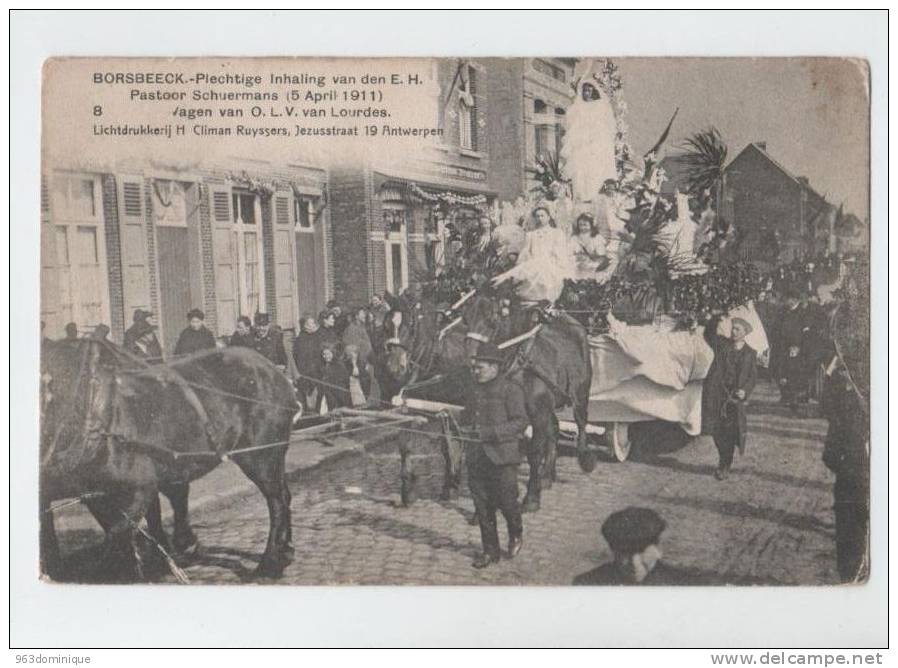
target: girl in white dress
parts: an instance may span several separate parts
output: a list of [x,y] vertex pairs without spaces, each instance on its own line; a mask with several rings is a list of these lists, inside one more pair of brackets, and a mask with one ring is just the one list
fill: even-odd
[[527,301],[541,301],[546,300],[553,303],[560,297],[565,279],[570,273],[573,262],[570,245],[567,236],[556,224],[547,208],[540,206],[532,212],[533,228],[527,234],[515,267],[495,278],[492,282],[496,285],[510,279],[521,281],[517,288],[517,293],[520,298]]
[[578,216],[575,225],[575,232],[572,238],[571,243],[574,260],[574,270],[571,277],[575,280],[582,280],[587,279],[598,280],[602,271],[608,267],[610,261],[607,255],[606,242],[604,238],[599,232],[594,216],[588,213],[583,213]]

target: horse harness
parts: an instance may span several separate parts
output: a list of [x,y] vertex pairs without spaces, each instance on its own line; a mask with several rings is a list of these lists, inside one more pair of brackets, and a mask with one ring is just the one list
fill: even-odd
[[[545,383],[552,391],[557,393],[569,403],[573,401],[569,393],[559,387],[557,383],[551,379],[534,364],[532,358],[532,351],[538,336],[544,324],[540,323],[523,334],[514,337],[497,345],[500,350],[523,344],[516,352],[510,364],[504,371],[503,375],[509,377],[519,371],[532,374]],[[484,336],[468,333],[467,337],[483,342],[489,339]]]

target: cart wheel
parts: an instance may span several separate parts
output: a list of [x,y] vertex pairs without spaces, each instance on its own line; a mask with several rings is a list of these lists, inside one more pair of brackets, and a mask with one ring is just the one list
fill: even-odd
[[618,462],[623,462],[627,460],[631,450],[632,443],[629,436],[629,423],[623,422],[614,422],[609,424],[608,429],[608,441],[611,447],[613,455]]

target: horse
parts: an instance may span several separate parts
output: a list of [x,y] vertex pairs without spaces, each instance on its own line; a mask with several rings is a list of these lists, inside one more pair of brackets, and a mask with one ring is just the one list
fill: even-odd
[[269,533],[266,547],[254,575],[278,578],[293,558],[290,496],[285,473],[285,458],[293,417],[298,407],[289,381],[265,358],[246,347],[203,351],[167,364],[146,367],[110,342],[84,339],[75,343],[49,344],[43,349],[42,372],[40,471],[41,567],[52,579],[60,574],[59,554],[50,503],[58,498],[81,497],[105,531],[104,551],[112,573],[119,566],[123,580],[143,579],[145,575],[135,544],[140,520],[146,517],[152,534],[159,536],[158,491],[176,494],[176,535],[187,541],[193,536],[186,519],[188,483],[206,474],[227,458],[237,464],[265,496],[269,511]]
[[519,305],[510,309],[511,313],[503,317],[499,301],[487,294],[476,293],[467,299],[462,311],[462,319],[466,333],[466,354],[473,358],[482,342],[493,340],[497,344],[518,340],[507,347],[514,353],[506,372],[517,376],[525,390],[526,406],[533,433],[528,445],[527,456],[530,471],[526,493],[522,506],[527,511],[537,510],[540,505],[541,489],[550,487],[556,478],[557,443],[559,428],[555,411],[567,405],[572,405],[574,420],[578,428],[576,444],[579,464],[583,472],[591,472],[596,467],[596,456],[587,446],[588,401],[592,377],[592,366],[586,330],[582,324],[565,314],[560,314],[545,322],[540,322],[539,312]]
[[[586,429],[588,400],[592,369],[585,329],[573,319],[562,316],[557,322],[541,329],[526,346],[530,361],[522,366],[514,362],[508,372],[520,375],[533,434],[527,445],[529,472],[527,491],[521,507],[528,512],[539,510],[542,487],[550,487],[555,478],[558,426],[555,410],[567,403],[573,404],[578,431],[577,447],[579,464],[585,472],[595,469],[595,456],[586,446]],[[466,300],[460,311],[423,308],[416,335],[410,345],[393,348],[387,356],[385,366],[391,383],[404,387],[403,394],[458,405],[464,405],[471,357],[476,354],[479,343],[499,335],[512,337],[529,330],[529,313],[517,308],[517,322],[509,323],[500,318],[498,301],[483,294]],[[447,461],[442,498],[450,498],[459,485],[461,455],[459,443],[447,433],[444,455]],[[413,484],[413,474],[403,457],[403,499],[408,484]]]
[[[444,312],[426,300],[417,308],[408,310],[403,317],[415,319],[415,325],[405,337],[400,337],[399,345],[392,345],[381,356],[375,366],[379,385],[382,389],[384,399],[388,401],[401,392],[405,396],[463,406],[469,381],[470,368],[465,352],[463,332],[446,327]],[[463,446],[452,423],[445,419],[442,428],[442,452],[445,465],[441,500],[457,498],[461,483],[461,464],[463,457]],[[400,442],[401,472],[401,498],[404,506],[413,503],[416,478],[412,465],[410,439],[402,438]]]

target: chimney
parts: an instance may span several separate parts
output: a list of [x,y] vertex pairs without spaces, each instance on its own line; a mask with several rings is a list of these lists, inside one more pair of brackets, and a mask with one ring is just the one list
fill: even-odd
[[756,140],[755,145],[763,151],[766,152],[767,150],[767,142],[765,141],[757,141]]
[[800,183],[806,187],[809,187],[809,181],[808,177],[804,176],[797,176],[796,178]]

